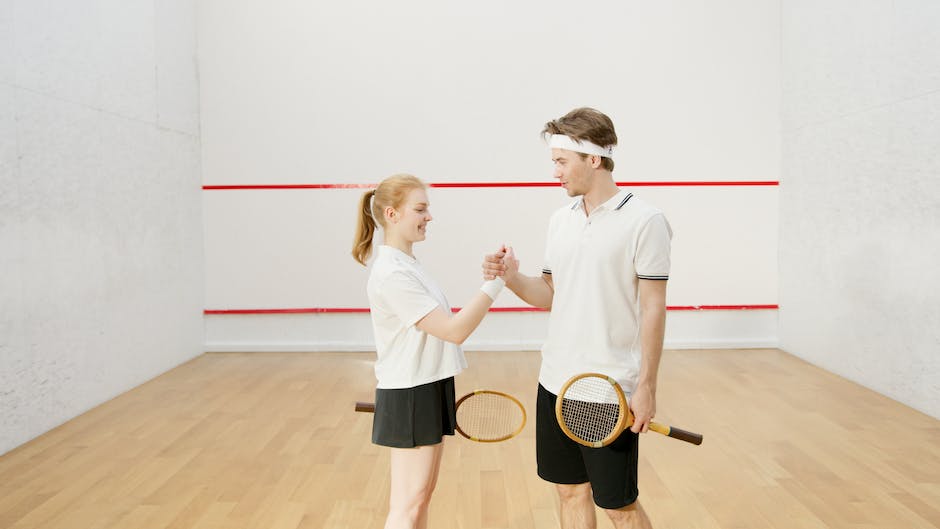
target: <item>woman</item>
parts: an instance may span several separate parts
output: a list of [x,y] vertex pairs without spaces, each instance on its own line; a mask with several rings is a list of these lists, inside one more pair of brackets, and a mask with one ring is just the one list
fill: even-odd
[[444,435],[453,435],[455,424],[454,377],[467,365],[460,346],[482,320],[504,284],[501,278],[483,283],[480,292],[457,313],[453,314],[442,292],[413,255],[413,244],[425,240],[427,223],[432,220],[425,184],[412,175],[394,175],[382,181],[376,189],[365,193],[360,202],[358,228],[352,254],[359,263],[365,265],[372,251],[372,242],[377,223],[383,228],[385,244],[378,246],[367,287],[377,353],[375,368],[377,383],[372,440],[375,444],[391,447],[391,487],[389,512],[385,529],[423,528],[427,526],[428,505],[438,477]]

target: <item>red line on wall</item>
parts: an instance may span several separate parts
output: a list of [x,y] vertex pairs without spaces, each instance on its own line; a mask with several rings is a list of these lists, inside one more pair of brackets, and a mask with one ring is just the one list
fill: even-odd
[[289,308],[287,309],[208,309],[204,310],[204,314],[266,314],[299,314],[322,313],[370,313],[370,308]]
[[710,305],[688,306],[667,306],[667,310],[680,311],[713,310],[776,310],[780,308],[777,304],[765,304],[761,305]]
[[[328,313],[369,313],[371,309],[365,308],[291,308],[287,309],[204,309],[205,315],[268,314],[305,314]],[[667,306],[667,310],[676,311],[747,310],[775,310],[780,307],[775,304],[762,304],[758,305],[709,305],[687,306]],[[489,309],[490,312],[541,312],[545,310],[533,307],[494,307]],[[460,308],[456,307],[451,310],[456,313]]]
[[637,182],[615,182],[619,186],[633,187],[642,186],[779,186],[779,181],[673,181],[659,182],[655,181]]
[[[354,189],[359,188],[366,189],[375,187],[375,184],[268,184],[264,185],[203,185],[202,190],[261,190],[284,189]],[[633,181],[616,182],[617,186],[634,187],[647,186],[651,187],[656,186],[668,187],[681,186],[779,186],[779,181]],[[559,182],[549,181],[543,182],[452,182],[430,183],[429,187],[440,188],[504,188],[533,187],[557,187]]]
[[269,185],[204,185],[202,190],[247,190],[288,189],[339,189],[362,188],[372,188],[377,186],[374,184],[273,184]]

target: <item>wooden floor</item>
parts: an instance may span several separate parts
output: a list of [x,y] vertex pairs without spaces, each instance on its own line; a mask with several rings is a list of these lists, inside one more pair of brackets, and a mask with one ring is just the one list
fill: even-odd
[[[372,399],[371,355],[354,353],[287,354],[206,354],[0,457],[0,528],[84,529],[227,528],[381,528],[388,491],[388,451],[370,444],[371,416],[353,412],[354,401]],[[728,351],[666,351],[661,369],[658,420],[704,433],[705,443],[698,447],[650,433],[641,439],[640,497],[656,528],[782,528],[940,528],[940,422],[773,349]],[[519,437],[506,443],[478,444],[459,438],[448,439],[430,522],[431,528],[558,528],[554,489],[535,476],[533,421]],[[471,366],[457,381],[458,393],[484,387],[516,393],[532,412],[539,353],[486,353],[468,353]],[[611,527],[601,514],[598,527]]]

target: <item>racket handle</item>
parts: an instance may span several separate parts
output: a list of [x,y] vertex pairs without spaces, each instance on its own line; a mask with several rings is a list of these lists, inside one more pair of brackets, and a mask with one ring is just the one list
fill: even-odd
[[700,434],[683,430],[675,427],[668,426],[653,422],[651,422],[648,427],[652,430],[667,436],[697,445],[701,445],[703,441],[703,436]]
[[696,445],[701,445],[703,441],[703,436],[700,434],[688,431],[673,427],[670,427],[670,431],[669,436]]
[[367,402],[356,402],[355,409],[356,412],[367,412],[374,413],[375,409],[375,404]]

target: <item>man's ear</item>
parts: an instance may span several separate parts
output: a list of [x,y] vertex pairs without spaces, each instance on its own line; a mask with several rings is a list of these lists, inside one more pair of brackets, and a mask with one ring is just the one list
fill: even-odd
[[592,168],[597,169],[601,167],[602,163],[602,157],[597,155],[590,155],[590,164]]

